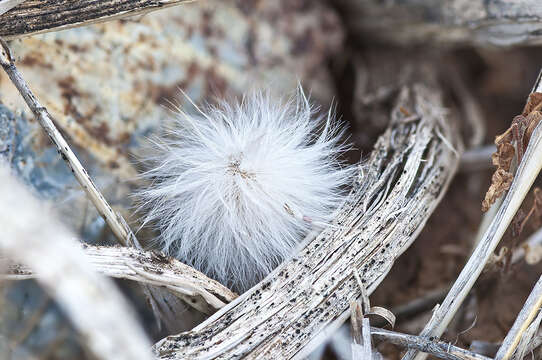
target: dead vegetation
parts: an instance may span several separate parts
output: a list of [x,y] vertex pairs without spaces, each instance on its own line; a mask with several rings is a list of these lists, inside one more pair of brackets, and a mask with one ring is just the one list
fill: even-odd
[[[533,4],[503,6],[500,2],[462,4],[471,12],[461,12],[461,0],[454,0],[448,6],[410,1],[385,8],[375,1],[342,0],[334,11],[338,11],[347,36],[340,55],[328,59],[325,79],[332,78],[335,85],[321,94],[337,93],[339,112],[350,121],[353,140],[364,153],[349,198],[328,227],[305,240],[294,255],[246,293],[239,295],[183,263],[146,249],[132,231],[122,209],[115,209],[94,180],[84,161],[92,162],[92,150],[69,144],[76,131],[67,120],[58,121],[49,111],[49,101],[40,99],[45,90],[32,86],[36,66],[25,57],[20,64],[31,73],[27,80],[20,70],[18,56],[9,49],[18,43],[2,41],[2,68],[20,95],[83,190],[89,205],[103,218],[104,227],[121,246],[97,245],[73,246],[87,234],[60,223],[13,179],[15,171],[1,170],[3,202],[0,211],[5,240],[0,240],[0,278],[5,291],[13,284],[26,279],[36,279],[80,333],[76,341],[89,358],[117,359],[122,358],[302,358],[309,355],[330,358],[345,356],[356,358],[423,359],[428,355],[443,359],[507,359],[540,358],[542,289],[540,280],[542,195],[536,184],[542,163],[542,87],[536,75],[542,55],[537,47],[521,48],[519,44],[539,44],[539,33],[522,20],[540,16]],[[59,2],[20,2],[0,7],[1,36],[10,39],[77,26],[86,26],[183,2],[171,1],[78,2],[76,9]],[[0,326],[0,343],[14,356],[36,329],[51,303],[47,299],[15,337]],[[141,314],[153,319],[140,324],[113,284],[96,273],[136,283],[130,290]],[[51,359],[69,342],[65,329],[50,343]],[[299,56],[309,47],[324,47],[308,35],[291,50]],[[249,20],[256,9],[232,1],[228,9],[239,9]],[[78,91],[72,92],[65,116],[78,112]],[[54,22],[42,14],[59,7],[66,16]],[[339,327],[351,317],[351,336],[340,338]],[[503,74],[514,63],[508,59],[520,59],[515,67],[524,67],[526,73]],[[16,143],[0,146],[12,162]],[[259,63],[253,47],[247,42],[252,65]],[[320,57],[310,57],[303,65],[316,68]],[[274,9],[261,18],[273,22],[278,10]],[[495,152],[489,158],[487,144],[494,138]],[[33,18],[27,27],[12,19]],[[507,50],[487,47],[494,44],[512,46]],[[353,14],[368,21],[352,23]],[[201,32],[212,37],[208,23]],[[231,77],[232,70],[222,66],[221,71]],[[40,75],[47,76],[47,66],[41,66]],[[358,154],[352,152],[352,161],[359,161]],[[516,29],[508,25],[515,22],[522,25]],[[380,21],[369,21],[377,13]],[[509,97],[512,103],[499,104]],[[433,17],[422,15],[431,10]]]

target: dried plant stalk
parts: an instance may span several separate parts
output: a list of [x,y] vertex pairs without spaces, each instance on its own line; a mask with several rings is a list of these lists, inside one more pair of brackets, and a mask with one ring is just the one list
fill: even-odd
[[181,4],[188,0],[75,0],[67,1],[45,0],[26,1],[3,14],[0,14],[0,37],[10,39],[45,32],[61,30],[136,15],[142,15],[154,10]]
[[542,305],[542,277],[540,277],[533,289],[510,330],[504,340],[495,357],[495,360],[506,360],[511,359],[513,355],[525,334],[526,331],[537,315]]
[[82,335],[81,339],[98,359],[152,359],[150,348],[151,344],[135,317],[129,305],[112,282],[96,273],[69,232],[56,219],[43,215],[50,213],[49,209],[30,195],[28,191],[9,174],[9,170],[4,164],[0,164],[0,200],[0,225],[2,229],[0,240],[0,248],[4,254],[29,266],[40,274],[38,281],[65,311],[74,325]]
[[[175,259],[156,252],[145,251],[123,247],[108,247],[84,245],[83,249],[88,261],[93,265],[95,270],[107,276],[131,280],[151,285],[163,287],[203,313],[210,314],[223,307],[227,303],[235,299],[237,295],[219,283],[210,279],[201,273]],[[0,279],[11,280],[19,280],[39,277],[39,273],[35,273],[27,266],[11,263],[0,257],[0,269],[5,269],[1,265],[6,262],[7,274],[0,274]]]
[[379,140],[366,164],[360,167],[360,174],[347,201],[337,214],[333,223],[318,236],[304,244],[295,257],[283,263],[264,280],[191,331],[165,338],[155,345],[155,351],[163,359],[198,359],[218,357],[233,358],[302,358],[335,330],[349,317],[349,304],[361,294],[352,271],[357,268],[368,293],[372,292],[384,278],[397,258],[414,240],[443,195],[458,165],[458,154],[451,146],[461,149],[460,141],[453,127],[453,119],[444,117],[439,91],[418,85],[402,90],[391,116],[391,125]]

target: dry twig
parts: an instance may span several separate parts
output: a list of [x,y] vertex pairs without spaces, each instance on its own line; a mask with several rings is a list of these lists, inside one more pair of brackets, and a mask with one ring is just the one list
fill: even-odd
[[377,339],[392,343],[406,348],[419,350],[445,360],[491,360],[488,357],[474,353],[470,351],[454,346],[449,343],[431,338],[424,337],[399,333],[392,331],[371,327],[371,335]]
[[86,170],[82,165],[79,160],[55,125],[53,120],[45,107],[39,102],[30,89],[28,85],[15,65],[14,59],[6,42],[0,39],[1,48],[0,55],[0,63],[4,70],[11,80],[55,146],[60,155],[70,168],[77,180],[84,190],[88,197],[111,229],[121,244],[132,246],[141,247],[133,233],[122,216],[114,211],[97,188]]
[[487,145],[483,146],[475,147],[469,150],[465,151],[461,159],[460,167],[460,171],[464,171],[466,172],[482,170],[488,170],[492,168],[491,159],[491,155],[496,151],[495,145]]

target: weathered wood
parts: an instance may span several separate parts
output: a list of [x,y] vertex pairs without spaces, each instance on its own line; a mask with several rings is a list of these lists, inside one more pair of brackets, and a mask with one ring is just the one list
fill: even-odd
[[0,37],[8,39],[51,31],[55,31],[129,16],[145,14],[151,11],[180,4],[187,0],[66,0],[28,0],[15,7],[0,16]]
[[360,174],[347,201],[337,214],[334,222],[317,237],[304,244],[295,257],[285,262],[260,283],[191,331],[168,337],[155,344],[155,351],[161,359],[236,358],[242,357],[277,359],[300,358],[321,342],[349,316],[349,304],[361,294],[352,271],[357,268],[368,293],[372,292],[387,274],[396,259],[415,239],[443,195],[458,165],[458,155],[453,146],[462,149],[452,119],[446,117],[438,90],[416,85],[402,90],[391,116],[391,125],[377,143],[368,161],[360,167]]
[[537,0],[509,1],[503,0],[457,0],[443,1],[421,0],[394,0],[390,1],[368,0],[340,0],[340,4],[343,8],[347,23],[354,35],[365,41],[378,41],[402,44],[424,43],[430,41],[441,44],[459,44],[463,43],[506,46],[524,44],[538,44],[542,42],[542,3]]
[[[85,255],[96,271],[108,276],[135,281],[146,284],[165,288],[194,308],[206,314],[211,314],[236,298],[238,296],[219,283],[210,279],[199,272],[175,259],[156,252],[140,250],[126,247],[111,247],[83,245]],[[20,280],[39,277],[41,275],[33,271],[27,265],[10,262],[0,256],[0,270],[7,269],[5,274],[0,273],[0,280]]]

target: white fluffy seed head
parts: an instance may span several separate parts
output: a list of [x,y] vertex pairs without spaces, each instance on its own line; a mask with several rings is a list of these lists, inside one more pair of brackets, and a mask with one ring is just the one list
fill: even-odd
[[355,168],[340,161],[339,156],[347,147],[340,140],[342,133],[331,113],[326,117],[318,116],[300,88],[295,96],[287,101],[274,99],[267,93],[254,93],[243,98],[242,102],[231,105],[225,102],[190,115],[180,111],[173,126],[164,138],[153,141],[158,154],[150,158],[153,167],[143,175],[152,181],[149,187],[138,192],[144,214],[144,223],[153,223],[159,232],[159,240],[162,250],[238,291],[244,291],[260,280],[283,260],[291,254],[294,247],[314,225],[329,221],[336,207],[345,199],[345,186],[351,182]]

